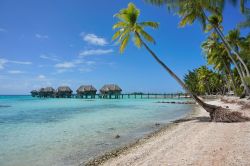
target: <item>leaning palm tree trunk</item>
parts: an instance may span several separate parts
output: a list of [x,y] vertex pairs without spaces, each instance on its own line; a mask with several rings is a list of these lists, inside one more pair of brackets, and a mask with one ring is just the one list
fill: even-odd
[[234,93],[236,93],[236,86],[235,81],[230,68],[228,67],[230,66],[227,66],[224,59],[222,60],[226,70],[228,73],[232,81],[233,89]]
[[246,73],[244,72],[243,67],[241,63],[239,63],[239,66],[242,71],[242,74],[244,78],[246,77]]
[[[226,83],[226,86],[223,86],[223,91],[222,95],[225,95],[226,88],[228,91],[231,91],[230,82],[231,81],[227,78],[225,70],[222,74],[225,74],[225,78],[224,76],[223,79]],[[236,93],[236,91],[233,92]]]
[[181,86],[196,102],[208,112],[210,113],[211,118],[212,118],[211,114],[213,114],[213,113],[216,109],[220,108],[222,108],[214,105],[211,105],[204,102],[200,99],[188,89],[184,82],[166,65],[160,60],[157,56],[147,45],[141,38],[139,34],[137,33],[136,35],[139,37],[142,43],[142,44],[156,61],[173,77]]

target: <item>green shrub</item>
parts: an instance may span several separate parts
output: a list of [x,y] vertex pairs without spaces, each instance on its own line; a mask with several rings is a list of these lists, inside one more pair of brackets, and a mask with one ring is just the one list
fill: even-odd
[[250,86],[250,77],[245,77],[245,80],[248,86]]
[[243,94],[244,90],[245,89],[238,87],[240,88],[236,88],[236,94],[237,96],[241,96]]

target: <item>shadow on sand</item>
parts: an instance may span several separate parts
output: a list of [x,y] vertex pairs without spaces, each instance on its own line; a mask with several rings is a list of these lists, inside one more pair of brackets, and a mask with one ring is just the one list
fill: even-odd
[[[211,122],[211,121],[210,117],[205,116],[202,116],[198,117],[187,118],[179,119],[172,122],[178,124],[181,123],[190,121],[203,122]],[[235,123],[240,123],[248,121],[250,121],[250,120],[244,120],[246,121],[238,122],[232,122]],[[218,123],[229,123],[227,122],[215,122]]]
[[210,117],[202,116],[198,117],[187,118],[179,119],[172,122],[174,123],[181,123],[191,121],[206,122],[211,122],[211,121]]

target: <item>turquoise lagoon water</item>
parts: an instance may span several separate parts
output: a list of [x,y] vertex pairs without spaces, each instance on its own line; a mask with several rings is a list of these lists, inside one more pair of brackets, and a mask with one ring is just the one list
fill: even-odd
[[[0,166],[25,166],[78,165],[94,157],[112,149],[119,147],[137,139],[157,129],[156,123],[166,124],[172,120],[177,119],[184,116],[192,109],[192,105],[180,105],[157,103],[157,101],[168,101],[173,99],[107,99],[97,99],[93,100],[79,99],[43,99],[33,98],[29,96],[0,96]],[[121,136],[119,139],[114,139],[117,134]]]

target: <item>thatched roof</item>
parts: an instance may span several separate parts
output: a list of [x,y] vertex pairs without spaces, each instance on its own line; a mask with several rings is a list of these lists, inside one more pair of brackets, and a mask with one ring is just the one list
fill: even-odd
[[122,91],[122,90],[118,85],[114,84],[106,84],[108,85],[104,85],[100,90],[102,92],[116,91]]
[[29,93],[38,93],[38,91],[37,90],[33,90]]
[[80,86],[77,90],[78,94],[80,92],[94,92],[92,91],[96,92],[97,91],[96,88],[91,85],[84,85]]
[[71,87],[65,86],[62,86],[58,87],[57,91],[60,92],[67,92],[72,93],[73,91],[69,88]]
[[44,92],[49,93],[47,92],[51,93],[49,92],[54,93],[55,91],[55,89],[51,87],[46,87],[45,89],[44,87]]
[[45,88],[41,88],[37,91],[40,92],[45,92]]

